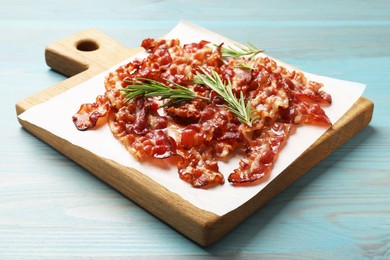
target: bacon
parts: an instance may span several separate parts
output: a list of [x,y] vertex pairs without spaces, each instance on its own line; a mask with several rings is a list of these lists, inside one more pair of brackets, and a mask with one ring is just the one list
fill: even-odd
[[[196,53],[199,51],[197,50],[203,49],[206,45],[210,43],[210,42],[203,40],[202,39],[199,43],[195,43],[185,44],[183,47],[184,50],[189,53]],[[199,60],[203,60],[205,58],[203,58]]]
[[[331,105],[331,96],[322,90],[323,84],[316,82],[308,81],[303,73],[286,69],[267,57],[261,57],[251,60],[245,58],[222,60],[221,45],[213,49],[206,40],[181,46],[179,40],[158,40],[147,38],[141,44],[149,55],[143,59],[137,59],[121,66],[106,77],[104,95],[98,96],[94,103],[83,104],[73,117],[73,121],[78,130],[88,130],[103,122],[106,117],[111,131],[133,156],[139,160],[176,158],[179,177],[196,188],[208,188],[224,184],[224,176],[219,170],[218,161],[239,149],[245,150],[245,154],[238,166],[227,178],[232,185],[251,185],[259,183],[267,179],[280,152],[297,125],[307,124],[330,127],[331,123],[322,107]],[[161,108],[162,102],[159,98],[143,97],[127,100],[122,94],[121,89],[137,78],[148,78],[164,83],[168,80],[193,90],[197,95],[208,98],[208,100],[198,99],[179,103]],[[253,115],[259,117],[253,123],[251,127],[240,122],[235,114],[228,110],[224,99],[205,85],[198,85],[193,82],[194,76],[202,68],[216,71],[223,81],[231,81],[234,95],[242,96],[254,111]]]
[[312,103],[317,104],[323,106],[328,106],[331,104],[332,100],[330,95],[329,94],[322,91],[319,91],[319,92],[315,94],[309,93],[295,93],[294,96],[301,102]]
[[180,122],[180,123],[185,124],[195,123],[198,122],[201,116],[201,112],[204,107],[205,106],[204,101],[194,100],[193,101],[168,107],[164,107],[167,114]]
[[159,44],[155,39],[149,38],[147,38],[142,41],[141,45],[146,51],[150,53],[151,52],[152,52],[154,48],[156,48]]
[[307,102],[301,102],[293,101],[289,108],[281,109],[280,114],[281,121],[293,123],[298,125],[307,124],[321,126],[331,126],[332,124],[330,120],[318,103],[310,104]]
[[178,164],[179,175],[181,179],[189,183],[194,187],[199,188],[204,188],[222,184],[224,183],[224,176],[219,172],[219,168],[212,149],[204,145],[200,145],[202,146],[191,148],[189,151],[185,151]]
[[140,145],[139,149],[144,151],[147,155],[158,159],[162,159],[167,158],[173,155],[176,155],[176,143],[173,138],[167,135],[166,131],[162,130],[157,130],[155,131],[148,132],[145,136],[140,138],[139,141]]
[[[143,113],[143,115],[136,117],[131,114],[129,109],[121,110],[109,117],[109,125],[111,130],[115,137],[119,139],[136,158],[140,159],[144,159],[148,157],[152,157],[160,159],[167,158],[173,155],[176,155],[176,141],[171,137],[168,134],[164,117],[159,117],[156,120],[155,129],[150,128],[148,122],[155,116],[145,111],[149,110],[144,107],[140,109],[139,114]],[[148,127],[144,125],[148,123]]]
[[108,102],[104,96],[99,95],[96,99],[96,103],[86,103],[81,105],[79,110],[72,118],[73,121],[77,129],[83,131],[90,129],[96,126],[97,123],[99,119],[105,116],[110,108],[109,102]]
[[263,129],[259,137],[252,141],[246,151],[245,158],[242,159],[239,164],[239,168],[234,170],[234,172],[229,175],[228,181],[236,185],[248,184],[267,179],[277,158],[278,154],[283,147],[287,140],[289,135],[295,130],[293,124],[275,123],[271,126],[267,127]]

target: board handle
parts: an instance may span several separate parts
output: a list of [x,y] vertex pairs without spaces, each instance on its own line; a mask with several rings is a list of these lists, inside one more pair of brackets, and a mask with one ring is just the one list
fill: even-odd
[[55,96],[60,94],[67,90],[120,63],[144,49],[140,48],[128,48],[95,29],[88,29],[49,45],[45,50],[45,57],[47,65],[56,71],[70,78],[57,84],[51,88],[45,89],[20,101],[16,105],[17,116],[33,106],[44,102]]
[[130,49],[117,42],[111,38],[95,29],[88,29],[49,45],[45,50],[45,59],[48,66],[66,76],[70,77],[87,70],[93,67],[94,72],[102,71],[107,69],[138,52],[141,49]]

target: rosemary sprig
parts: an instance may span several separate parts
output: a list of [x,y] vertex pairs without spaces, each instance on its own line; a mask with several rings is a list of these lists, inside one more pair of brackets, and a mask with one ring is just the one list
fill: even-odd
[[[230,58],[228,57],[238,58],[244,56],[248,56],[249,59],[253,59],[257,54],[263,52],[263,50],[258,48],[254,45],[248,42],[246,45],[243,45],[235,44],[234,47],[230,46],[225,46],[223,45],[221,46],[222,58]],[[216,47],[219,45],[215,45]]]
[[227,84],[224,84],[218,74],[218,73],[213,70],[209,73],[204,69],[200,68],[203,74],[197,72],[194,83],[199,84],[204,84],[208,86],[222,97],[230,106],[226,106],[230,111],[236,115],[239,121],[251,127],[252,127],[253,122],[259,118],[258,116],[253,116],[254,110],[251,109],[250,101],[245,104],[245,99],[241,90],[240,95],[240,100],[236,97],[232,90],[232,84],[230,80],[228,80]]
[[135,81],[129,81],[125,80],[125,82],[130,83],[125,88],[121,89],[124,93],[127,102],[132,99],[139,96],[152,97],[160,97],[160,100],[170,99],[171,100],[160,107],[169,106],[178,103],[191,100],[197,98],[201,99],[210,100],[208,98],[200,96],[191,90],[173,82],[166,79],[164,79],[175,87],[173,88],[162,83],[151,79],[145,78],[136,78]]

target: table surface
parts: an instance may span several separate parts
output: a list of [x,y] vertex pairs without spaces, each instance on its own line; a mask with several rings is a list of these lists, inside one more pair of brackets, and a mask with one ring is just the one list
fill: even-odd
[[[264,257],[268,258],[315,259],[390,259],[390,117],[386,107],[390,97],[390,1],[278,1],[149,1],[91,0],[79,1],[31,1],[14,0],[0,2],[0,77],[1,81],[0,110],[1,125],[0,142],[0,258],[40,258],[74,258],[87,259],[136,257],[181,259],[185,256],[202,258],[228,256],[240,258]],[[367,84],[364,96],[374,102],[375,110],[371,124],[218,242],[210,247],[203,248],[189,240],[23,129],[16,120],[15,105],[21,99],[63,81],[65,77],[49,69],[44,62],[44,49],[49,44],[88,28],[96,28],[129,47],[137,47],[144,38],[161,36],[169,31],[181,19],[185,19],[241,42],[250,42],[265,49],[270,55],[313,73]]]

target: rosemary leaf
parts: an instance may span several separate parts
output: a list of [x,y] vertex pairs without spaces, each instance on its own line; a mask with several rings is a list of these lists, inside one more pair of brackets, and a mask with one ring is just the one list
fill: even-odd
[[160,97],[160,100],[171,99],[167,103],[163,104],[162,107],[171,105],[182,102],[191,100],[196,98],[208,100],[209,99],[198,95],[191,90],[173,82],[168,80],[164,80],[174,86],[174,88],[166,85],[162,83],[151,79],[145,78],[136,78],[135,81],[124,81],[130,83],[124,88],[120,90],[122,90],[127,102],[139,96],[152,97]]
[[232,89],[232,84],[229,79],[227,83],[228,84],[224,84],[218,74],[218,73],[213,70],[209,73],[205,69],[201,68],[202,73],[197,72],[195,78],[195,82],[199,83],[200,82],[203,84],[208,86],[223,98],[228,104],[227,108],[234,114],[236,115],[239,121],[251,127],[254,121],[258,119],[258,117],[251,117],[255,111],[251,109],[250,102],[246,103],[244,97],[243,92],[240,92],[240,99],[237,98]]
[[[254,45],[251,43],[246,43],[248,44],[244,45],[235,44],[234,47],[230,46],[225,46],[223,45],[221,46],[222,58],[230,58],[228,57],[238,58],[243,56],[247,56],[249,59],[253,59],[257,54],[263,52],[263,50],[258,48]],[[216,47],[219,46],[215,44]]]
[[234,66],[235,68],[246,69],[252,70],[255,68],[247,64],[241,64],[239,65]]

